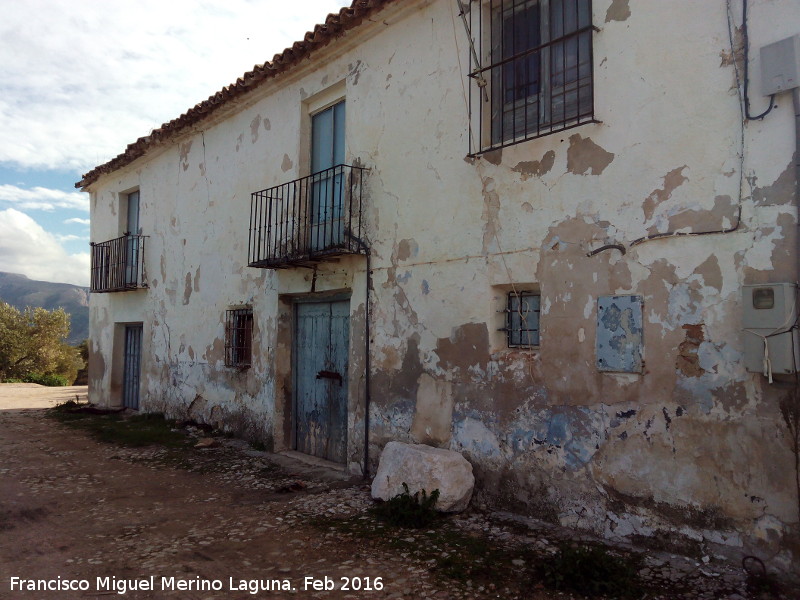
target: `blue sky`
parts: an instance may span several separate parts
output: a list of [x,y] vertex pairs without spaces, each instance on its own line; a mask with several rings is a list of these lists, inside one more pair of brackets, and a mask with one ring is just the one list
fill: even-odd
[[73,187],[83,173],[123,152],[128,144],[177,116],[302,37],[315,24],[323,21],[327,14],[349,4],[349,0],[168,0],[0,0],[0,153],[0,270],[24,274],[33,279],[89,285],[89,197]]

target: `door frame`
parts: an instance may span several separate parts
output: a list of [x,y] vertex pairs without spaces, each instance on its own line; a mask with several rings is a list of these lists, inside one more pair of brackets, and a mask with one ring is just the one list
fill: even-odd
[[[289,405],[290,421],[289,449],[296,451],[298,446],[297,433],[298,422],[297,415],[298,400],[297,395],[297,387],[298,361],[296,337],[295,335],[297,319],[297,306],[301,304],[325,304],[344,301],[351,302],[352,293],[348,291],[344,292],[343,291],[296,295],[286,299],[291,302],[291,356],[290,363],[291,399]],[[349,448],[350,440],[350,398],[351,392],[349,380],[347,386],[345,428],[347,432],[347,440],[346,447]],[[348,322],[350,331],[348,335],[348,347],[346,352],[349,378],[350,362],[350,353],[352,325],[350,322],[352,318],[348,310]],[[343,465],[347,465],[347,449]]]

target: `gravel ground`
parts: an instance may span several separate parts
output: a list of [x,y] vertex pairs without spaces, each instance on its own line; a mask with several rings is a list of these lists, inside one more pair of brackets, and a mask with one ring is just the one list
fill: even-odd
[[[131,448],[93,441],[84,431],[69,428],[48,417],[44,409],[69,399],[85,399],[86,388],[45,388],[32,384],[0,384],[0,599],[156,598],[241,600],[254,598],[521,598],[536,600],[571,597],[546,590],[528,575],[534,561],[556,553],[559,542],[574,537],[567,531],[516,516],[473,508],[426,530],[395,529],[379,524],[367,510],[373,505],[366,484],[320,464],[308,464],[291,455],[275,455],[257,451],[241,440],[215,438],[215,448],[177,450],[158,446]],[[665,554],[641,554],[640,572],[651,586],[647,598],[699,598],[740,600],[750,598],[742,569]],[[62,589],[36,591],[21,590],[19,580],[45,580]],[[189,425],[188,434],[201,439],[208,434]],[[798,591],[784,588],[784,598],[800,598]],[[476,546],[491,553],[470,554],[469,547]],[[89,586],[84,590],[64,590],[64,586]],[[274,589],[253,591],[258,584]],[[219,581],[221,590],[206,589]],[[777,598],[774,592],[760,597]]]

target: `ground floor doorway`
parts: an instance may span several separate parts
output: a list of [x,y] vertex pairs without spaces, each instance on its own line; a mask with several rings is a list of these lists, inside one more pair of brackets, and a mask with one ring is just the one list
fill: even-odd
[[345,463],[347,450],[347,428],[349,325],[350,300],[331,301],[295,302],[294,315],[293,356],[295,447],[297,451],[340,463]]

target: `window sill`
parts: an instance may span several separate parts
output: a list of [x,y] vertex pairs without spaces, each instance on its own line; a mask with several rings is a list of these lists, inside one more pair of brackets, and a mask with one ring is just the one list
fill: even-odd
[[481,158],[483,155],[523,143],[541,139],[545,137],[551,136],[583,126],[593,124],[598,125],[604,122],[593,118],[588,120],[578,122],[565,127],[531,136],[515,138],[492,145],[477,152],[468,154],[467,158]]

